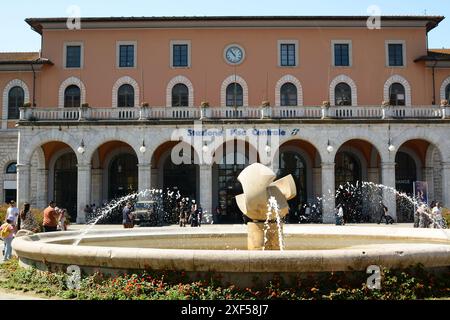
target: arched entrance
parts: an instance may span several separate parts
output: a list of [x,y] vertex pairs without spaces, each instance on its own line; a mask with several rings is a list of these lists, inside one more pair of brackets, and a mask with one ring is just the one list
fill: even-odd
[[[417,174],[417,165],[415,161],[409,153],[400,151],[397,152],[395,160],[396,164],[396,173],[395,171],[396,178],[396,189],[398,192],[405,193],[410,197],[414,197],[414,185],[418,179]],[[396,202],[398,222],[413,222],[413,213],[415,209],[413,204],[405,199],[398,196]]]
[[344,206],[344,222],[360,222],[362,217],[362,199],[359,195],[361,191],[361,176],[362,174],[360,161],[351,152],[347,152],[340,152],[336,155],[335,166],[335,175],[336,205],[340,204]]
[[[442,201],[442,157],[439,149],[433,144],[427,141],[420,139],[413,139],[405,142],[399,148],[395,158],[396,166],[396,190],[414,198],[420,202],[424,202],[430,205],[433,200]],[[396,206],[398,214],[398,221],[407,223],[414,222],[414,212],[416,209],[413,203],[405,197],[397,196]]]
[[[187,197],[191,200],[199,201],[199,187],[198,183],[199,179],[199,175],[198,159],[193,147],[187,143],[175,141],[168,141],[157,148],[153,154],[152,161],[152,175],[153,187],[157,188],[161,188],[165,190],[169,189],[176,192],[179,192],[181,197],[185,198]],[[178,159],[171,159],[174,155]]]
[[178,165],[174,164],[170,156],[168,156],[164,162],[163,169],[163,189],[178,190],[183,197],[188,197],[191,199],[198,199],[196,183],[197,179],[197,165],[193,164],[182,164]]
[[381,214],[382,208],[381,204],[383,200],[382,189],[377,184],[381,182],[381,172],[380,167],[381,159],[378,151],[373,144],[367,141],[358,139],[346,141],[339,149],[335,157],[335,194],[336,198],[335,203],[337,207],[340,203],[344,208],[344,221],[350,223],[357,223],[378,222]]
[[70,152],[61,156],[56,160],[54,168],[54,189],[53,198],[58,207],[67,209],[71,217],[72,221],[76,221],[77,211],[77,159],[74,152]]
[[[223,144],[216,151],[214,157],[216,162],[213,166],[213,208],[220,208],[221,215],[218,218],[218,223],[231,224],[240,224],[245,222],[245,218],[239,209],[236,202],[235,197],[243,192],[241,184],[237,179],[242,170],[249,165],[250,152],[256,152],[253,154],[257,155],[257,151],[247,142],[243,140],[231,140]],[[259,160],[258,155],[255,159]]]
[[277,179],[284,177],[290,174],[293,176],[296,186],[297,193],[295,198],[288,201],[290,211],[285,221],[293,223],[312,223],[321,221],[321,206],[318,198],[321,194],[321,173],[320,166],[321,160],[316,148],[310,142],[295,139],[286,142],[281,145],[277,151],[274,162],[277,169]]
[[136,192],[138,188],[138,160],[136,155],[128,153],[121,153],[115,156],[114,156],[109,165],[108,172],[109,179],[108,190],[108,197],[111,201],[111,199],[119,198],[132,193]]

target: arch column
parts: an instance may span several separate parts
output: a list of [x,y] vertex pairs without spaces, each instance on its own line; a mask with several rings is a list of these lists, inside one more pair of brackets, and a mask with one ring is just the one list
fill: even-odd
[[29,164],[17,164],[17,205],[19,208],[22,207],[23,203],[28,202],[30,202],[30,193],[31,171],[31,165]]
[[384,205],[388,208],[388,213],[395,221],[397,220],[396,207],[396,194],[389,188],[393,188],[395,190],[396,185],[395,170],[395,162],[381,162],[382,178],[382,184],[388,188],[383,188],[383,201]]
[[208,212],[209,214],[213,214],[212,207],[212,165],[199,165],[200,172],[199,177],[200,191],[199,200],[204,212]]
[[141,163],[143,164],[138,164],[138,192],[143,191],[149,189],[151,189],[151,164],[149,163]]
[[450,204],[450,162],[442,162],[442,195],[444,204],[443,205],[447,208]]
[[86,223],[86,219],[84,209],[87,204],[91,204],[91,164],[82,163],[77,165],[78,176],[77,195],[78,210],[77,219],[77,223],[81,224]]
[[37,194],[36,196],[37,200],[36,206],[39,208],[44,208],[47,206],[48,202],[47,195],[48,197],[48,170],[44,168],[38,168],[37,171]]
[[323,162],[322,165],[322,198],[322,223],[335,223],[336,219],[335,218],[335,162]]

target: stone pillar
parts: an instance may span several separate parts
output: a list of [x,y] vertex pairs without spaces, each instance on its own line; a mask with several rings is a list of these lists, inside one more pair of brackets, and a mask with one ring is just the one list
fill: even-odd
[[427,181],[428,187],[428,197],[429,203],[434,200],[436,199],[434,192],[434,168],[432,167],[425,167],[423,170],[423,175],[425,178],[426,183]]
[[200,190],[199,201],[202,207],[204,212],[206,212],[206,216],[204,213],[203,217],[208,216],[212,219],[213,210],[212,207],[212,166],[208,165],[199,165],[200,172],[199,177],[200,186]]
[[[395,190],[396,185],[395,172],[395,162],[384,162],[381,164],[382,176],[382,184],[387,187],[393,188]],[[388,214],[396,220],[397,220],[396,207],[396,195],[394,191],[388,188],[383,188],[383,200],[384,204],[388,209]]]
[[82,224],[86,222],[86,218],[85,216],[84,209],[87,204],[91,204],[91,164],[78,164],[78,173],[77,198],[78,208],[77,223]]
[[335,166],[334,162],[332,163],[322,163],[322,219],[323,223],[335,223],[336,219],[335,218]]
[[42,209],[46,208],[48,204],[48,170],[44,168],[38,168],[37,171],[37,193],[36,197],[37,205],[36,203],[37,208]]
[[149,163],[145,163],[141,164],[138,164],[138,192],[140,192],[146,190],[151,189],[151,164]]
[[20,209],[22,207],[23,203],[31,201],[30,200],[30,194],[31,172],[31,165],[29,164],[17,164],[17,205]]
[[312,182],[313,189],[312,196],[314,200],[315,201],[317,197],[321,197],[322,196],[321,181],[321,168],[318,168],[314,167],[312,173],[312,177],[313,181]]
[[151,176],[150,185],[152,189],[156,189],[158,186],[158,168],[151,168]]
[[449,207],[450,205],[450,162],[442,162],[442,189],[443,207]]
[[372,182],[376,184],[379,184],[379,172],[378,168],[368,168],[368,175],[367,177],[369,182]]
[[100,207],[102,205],[103,197],[102,187],[103,179],[103,169],[99,168],[95,169],[91,169],[92,179],[91,185],[92,195],[91,201],[96,204],[97,207]]

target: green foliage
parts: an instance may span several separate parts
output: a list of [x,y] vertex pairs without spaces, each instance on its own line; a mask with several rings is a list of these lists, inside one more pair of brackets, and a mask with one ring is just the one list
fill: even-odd
[[234,285],[222,286],[212,273],[206,280],[189,282],[183,272],[143,272],[139,274],[126,274],[108,277],[100,273],[83,277],[80,289],[68,289],[66,282],[66,274],[42,272],[34,269],[26,269],[19,267],[17,260],[13,259],[1,265],[0,270],[3,279],[0,283],[1,287],[17,290],[32,291],[52,297],[54,296],[66,299],[99,300],[249,300],[257,299],[262,300],[282,299],[295,300],[301,299],[336,300],[402,300],[450,297],[450,270],[439,275],[427,272],[420,265],[401,271],[383,269],[381,290],[371,290],[365,285],[366,274],[362,272],[358,273],[360,281],[348,278],[348,274],[340,273],[331,273],[319,278],[296,279],[295,285],[285,283],[282,277],[274,277],[267,286],[260,289],[248,288],[240,288]]

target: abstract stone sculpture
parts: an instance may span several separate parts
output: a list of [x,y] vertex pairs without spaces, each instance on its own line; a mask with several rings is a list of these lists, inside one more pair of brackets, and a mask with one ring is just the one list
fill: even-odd
[[289,209],[288,201],[296,196],[296,187],[292,174],[275,181],[276,175],[270,168],[258,163],[254,163],[244,169],[238,177],[238,179],[242,186],[244,193],[236,196],[236,201],[238,206],[242,213],[252,220],[247,224],[248,228],[248,250],[279,250],[281,246],[279,234],[282,233],[282,224],[277,222],[277,214],[268,205],[271,198],[275,200],[278,207],[278,215],[281,220],[288,213]]

